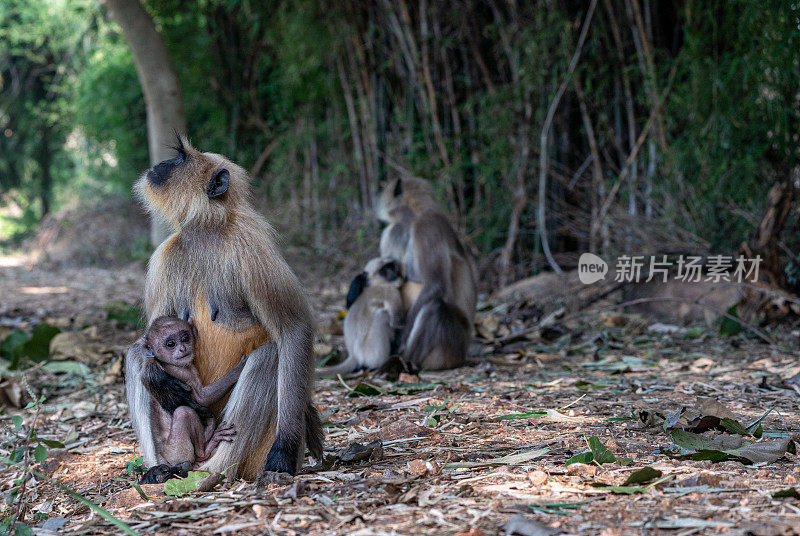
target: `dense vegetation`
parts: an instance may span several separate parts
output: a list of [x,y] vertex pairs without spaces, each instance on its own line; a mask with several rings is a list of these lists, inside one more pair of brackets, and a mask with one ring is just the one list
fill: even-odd
[[[800,35],[797,4],[780,0],[761,2],[738,0],[657,2],[652,0],[416,2],[381,0],[247,2],[239,0],[148,0],[146,6],[166,40],[181,81],[190,137],[198,147],[226,154],[252,171],[263,198],[296,225],[293,239],[324,250],[334,233],[374,237],[372,204],[381,180],[404,170],[431,179],[484,260],[484,269],[519,277],[545,267],[537,215],[540,190],[545,192],[546,237],[558,263],[570,266],[581,250],[654,252],[693,249],[731,252],[750,234],[770,184],[797,175],[800,125]],[[127,192],[134,177],[148,165],[144,104],[129,49],[102,3],[95,0],[1,0],[0,11],[0,204],[6,205],[2,235],[28,232],[42,215],[77,198]],[[541,147],[547,153],[547,165],[540,171]]]

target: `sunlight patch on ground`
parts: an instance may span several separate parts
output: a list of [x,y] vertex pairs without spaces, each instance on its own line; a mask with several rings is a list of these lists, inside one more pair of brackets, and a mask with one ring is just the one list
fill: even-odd
[[22,255],[0,255],[0,268],[7,267],[17,267],[25,265],[27,261],[27,257]]
[[25,287],[20,287],[19,292],[23,294],[39,295],[44,294],[62,294],[67,293],[69,289],[65,286],[53,287],[44,286],[40,287],[30,286]]

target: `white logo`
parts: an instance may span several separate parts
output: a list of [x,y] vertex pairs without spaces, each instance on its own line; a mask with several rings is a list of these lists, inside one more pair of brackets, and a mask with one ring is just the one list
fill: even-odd
[[579,264],[578,273],[580,281],[585,284],[591,284],[603,279],[608,271],[608,265],[602,258],[592,253],[586,252],[581,255],[579,259]]

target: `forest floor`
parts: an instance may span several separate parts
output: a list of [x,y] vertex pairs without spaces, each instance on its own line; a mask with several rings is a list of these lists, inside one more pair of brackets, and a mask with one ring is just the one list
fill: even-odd
[[[44,322],[66,329],[57,346],[58,365],[36,365],[22,375],[3,372],[0,399],[8,407],[0,414],[1,456],[7,457],[22,444],[32,425],[39,438],[65,443],[32,467],[43,475],[28,480],[24,494],[25,522],[42,534],[119,534],[121,530],[48,479],[54,479],[110,512],[140,534],[440,534],[470,536],[505,534],[733,534],[800,535],[800,497],[774,498],[775,492],[800,487],[800,456],[785,451],[800,434],[800,388],[784,381],[800,371],[797,333],[772,331],[773,345],[743,333],[722,338],[715,328],[697,328],[671,335],[652,331],[653,322],[635,315],[595,312],[543,322],[542,312],[524,303],[487,303],[482,306],[471,365],[455,370],[388,379],[372,374],[316,382],[316,401],[326,423],[325,463],[295,477],[293,483],[257,490],[248,482],[225,483],[209,492],[166,497],[163,485],[144,486],[142,498],[124,469],[138,453],[127,413],[121,376],[123,350],[136,338],[136,330],[108,318],[107,303],[134,304],[142,290],[143,268],[50,270],[26,268],[18,257],[0,258],[0,336]],[[307,286],[321,328],[320,355],[343,347],[338,316],[348,278]],[[677,428],[693,429],[702,439],[718,436],[735,421],[746,427],[771,410],[760,422],[764,436],[749,448],[736,433],[725,433],[726,447],[704,444],[700,455],[676,448]],[[13,467],[0,471],[0,488],[7,495],[21,472]],[[618,487],[645,466],[655,470],[644,483]],[[37,408],[25,410],[25,383],[45,401]],[[351,461],[343,450],[355,443],[368,445],[370,452]],[[724,461],[679,459],[679,455],[728,458]],[[17,432],[11,416],[21,416],[25,422]],[[541,326],[517,337],[517,329]],[[566,463],[577,454],[587,463]],[[595,460],[584,453],[592,442]]]

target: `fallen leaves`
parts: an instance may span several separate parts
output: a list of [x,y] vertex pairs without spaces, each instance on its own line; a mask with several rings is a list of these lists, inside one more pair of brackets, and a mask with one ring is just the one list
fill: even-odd
[[550,452],[550,448],[543,448],[534,450],[518,453],[477,462],[456,462],[447,464],[444,469],[472,469],[488,467],[493,467],[507,465],[515,465],[525,463],[544,456]]
[[776,461],[788,452],[796,452],[794,442],[788,438],[779,439],[771,441],[766,440],[758,442],[748,440],[742,437],[723,435],[710,438],[682,430],[673,430],[671,434],[672,439],[681,450],[677,454],[667,450],[667,454],[682,460],[710,460],[716,462],[730,460],[736,460],[746,464],[765,463],[771,463]]
[[91,364],[97,364],[109,361],[115,354],[116,349],[108,344],[99,334],[95,325],[82,331],[65,331],[54,336],[50,342],[50,359],[58,361],[71,360]]
[[622,465],[628,465],[633,461],[629,458],[615,456],[596,436],[592,436],[587,441],[589,449],[570,458],[566,463],[567,466],[576,463],[588,464],[593,463],[600,465],[607,463],[616,463]]
[[[197,490],[200,484],[208,477],[219,479],[220,475],[218,473],[212,476],[209,472],[201,471],[189,471],[185,478],[172,478],[167,480],[164,484],[164,491],[166,495],[177,496],[183,495],[191,492]],[[208,481],[205,481],[204,486],[208,487]]]
[[438,474],[441,470],[435,461],[416,459],[408,462],[408,469],[410,473],[417,476]]

